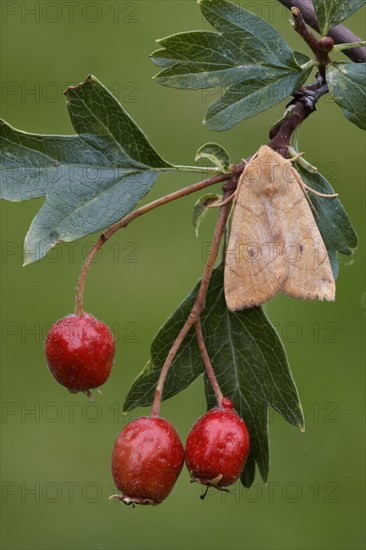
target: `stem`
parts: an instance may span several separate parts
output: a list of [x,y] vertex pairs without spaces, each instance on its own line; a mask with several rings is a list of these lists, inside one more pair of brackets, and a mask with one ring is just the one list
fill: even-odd
[[315,59],[310,59],[308,62],[303,65],[301,65],[301,69],[304,71],[306,71],[311,68],[318,66],[318,61]]
[[[293,25],[295,30],[303,39],[306,42],[320,62],[324,62],[323,57],[319,49],[319,42],[315,36],[308,28],[302,15],[301,11],[299,7],[292,7],[291,10],[293,17],[294,21]],[[329,63],[329,56],[326,61]]]
[[172,169],[168,168],[160,170],[162,171],[167,172],[173,171],[190,172],[198,173],[197,172],[203,173],[205,172],[211,174],[215,174],[222,173],[222,169],[215,167],[195,166],[177,165],[173,165]]
[[342,51],[348,49],[353,49],[353,48],[366,45],[366,41],[359,41],[361,42],[351,43],[344,43],[333,46],[333,51]]
[[83,304],[83,297],[86,280],[89,269],[92,262],[94,258],[105,241],[102,234],[92,248],[87,257],[85,261],[79,277],[76,294],[75,309],[75,313],[78,317],[82,317],[84,313]]
[[317,102],[322,96],[328,92],[328,88],[322,77],[319,74],[317,83],[305,86],[293,94],[294,98],[287,107],[289,115],[284,118],[271,128],[269,136],[272,139],[268,145],[273,149],[286,158],[288,158],[289,154],[288,149],[291,136],[302,122],[315,111],[315,106]]
[[195,328],[197,339],[198,344],[205,367],[207,376],[209,379],[215,394],[217,401],[220,407],[223,397],[223,395],[220,388],[215,374],[207,351],[204,340],[201,322],[199,318],[195,323]]
[[[156,388],[152,408],[151,416],[155,417],[159,416],[160,404],[163,392],[165,381],[170,367],[184,339],[193,325],[197,322],[204,307],[208,288],[214,266],[218,253],[221,241],[225,228],[229,208],[229,204],[226,204],[221,207],[214,234],[210,252],[201,281],[196,300],[186,321],[175,340],[170,350],[162,368]],[[228,196],[228,192],[224,191],[224,201]]]
[[[305,22],[318,32],[320,32],[312,0],[277,0],[283,5],[290,9],[293,7],[298,7],[301,11]],[[334,27],[328,31],[328,36],[332,37],[335,43],[335,44],[350,43],[354,43],[362,41],[362,39],[353,33],[346,27],[341,24]],[[357,47],[343,51],[353,62],[366,62],[366,47]]]
[[75,310],[75,314],[80,317],[84,315],[83,300],[84,290],[87,276],[91,263],[101,247],[108,240],[119,230],[128,226],[136,218],[158,207],[193,193],[211,185],[228,180],[232,174],[220,174],[211,178],[191,185],[153,201],[130,213],[104,231],[94,245],[86,258],[79,277],[76,294]]

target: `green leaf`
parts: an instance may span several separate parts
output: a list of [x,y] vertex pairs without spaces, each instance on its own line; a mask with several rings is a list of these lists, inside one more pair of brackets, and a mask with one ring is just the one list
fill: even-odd
[[[308,196],[314,208],[315,212],[314,216],[328,252],[332,267],[334,278],[337,278],[338,272],[338,265],[337,252],[347,255],[351,255],[357,246],[357,236],[346,212],[339,198],[330,198],[320,197],[310,192],[309,191]],[[327,180],[319,173],[311,173],[299,164],[297,164],[297,169],[301,177],[305,184],[317,191],[326,194],[334,194],[335,192]]]
[[265,73],[255,78],[248,78],[237,84],[230,87],[223,96],[212,103],[209,108],[204,122],[210,130],[221,131],[228,130],[242,121],[247,119],[275,105],[290,95],[304,83],[311,70],[311,69],[305,71],[277,74],[275,78],[268,78]]
[[292,49],[287,44],[279,33],[268,23],[253,13],[242,8],[237,4],[232,3],[225,0],[197,0],[203,15],[214,28],[224,35],[235,37],[234,43],[244,40],[245,44],[240,47],[247,52],[248,58],[263,59],[264,53],[268,58],[268,65],[279,66],[290,66],[294,62]]
[[195,203],[192,218],[192,222],[195,229],[196,234],[197,238],[200,225],[207,215],[209,210],[209,205],[219,201],[223,198],[220,194],[209,193],[204,195],[198,199],[199,200]]
[[152,61],[163,69],[156,77],[159,83],[166,86],[186,89],[219,88],[227,89],[226,95],[211,106],[206,120],[210,129],[219,130],[228,129],[243,120],[283,100],[305,81],[311,69],[302,69],[301,65],[310,59],[303,55],[293,52],[277,31],[270,25],[257,16],[235,4],[222,0],[201,0],[199,3],[204,16],[218,32],[196,31],[176,34],[158,41],[162,48],[152,54]]
[[171,166],[162,159],[152,147],[142,131],[125,111],[117,100],[95,77],[89,76],[82,84],[69,87],[65,92],[68,102],[68,108],[73,126],[81,139],[97,150],[101,150],[108,160],[114,163],[123,164],[123,166],[160,168]]
[[[303,415],[296,387],[289,368],[284,350],[277,334],[260,307],[233,313],[227,309],[223,289],[223,263],[214,272],[210,283],[205,307],[202,317],[202,328],[208,352],[214,369],[223,393],[233,399],[236,408],[247,424],[251,438],[251,453],[241,481],[248,487],[254,480],[254,464],[257,463],[263,480],[267,480],[269,467],[268,420],[268,410],[269,404],[289,422],[299,427],[303,427]],[[134,382],[129,392],[123,409],[128,411],[136,407],[151,405],[156,384],[163,364],[171,346],[189,314],[198,291],[199,284],[167,321],[158,333],[152,345],[151,360]],[[194,332],[192,329],[184,341],[169,371],[164,390],[163,399],[171,397],[184,389],[204,371]],[[209,408],[215,405],[214,395],[206,379],[205,388]]]
[[229,168],[230,164],[230,157],[228,152],[219,144],[210,142],[205,144],[198,149],[195,159],[196,162],[202,158],[206,158],[223,172],[227,172]]
[[366,63],[335,63],[327,65],[326,74],[327,83],[331,94],[335,101],[342,109],[346,118],[362,129],[366,131]]
[[159,169],[170,167],[154,150],[142,132],[107,89],[95,77],[89,76],[82,84],[69,88],[66,92],[71,120],[78,135],[66,136],[29,134],[15,129],[0,120],[0,156],[1,198],[12,201],[20,201],[45,196],[46,200],[31,224],[25,240],[25,265],[38,260],[47,254],[48,250],[61,241],[72,241],[109,226],[130,212],[150,189],[159,174]]
[[298,51],[294,51],[294,57],[298,65],[302,66],[303,65],[304,65],[310,61],[310,59],[307,55],[302,52]]
[[322,35],[326,36],[329,29],[340,23],[349,17],[365,4],[365,0],[313,0],[313,2],[319,25]]

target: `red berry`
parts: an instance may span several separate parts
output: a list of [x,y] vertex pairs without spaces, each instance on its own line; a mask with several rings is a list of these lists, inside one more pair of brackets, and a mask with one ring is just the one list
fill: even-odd
[[197,420],[188,436],[185,451],[185,460],[192,479],[205,485],[220,488],[230,485],[238,479],[242,471],[249,452],[249,435],[246,425],[234,409],[232,401],[225,397],[222,401],[221,407],[213,409]]
[[110,374],[115,356],[115,342],[111,331],[104,323],[86,313],[82,316],[70,315],[54,323],[46,336],[45,351],[48,367],[56,380],[73,392],[83,391],[90,395],[90,389],[98,387],[105,383]]
[[142,417],[131,422],[121,431],[115,443],[112,455],[112,473],[116,487],[122,492],[122,496],[112,496],[128,504],[147,504],[156,505],[162,502],[168,495],[172,489],[181,471],[184,461],[184,449],[175,428],[166,420],[158,417]]

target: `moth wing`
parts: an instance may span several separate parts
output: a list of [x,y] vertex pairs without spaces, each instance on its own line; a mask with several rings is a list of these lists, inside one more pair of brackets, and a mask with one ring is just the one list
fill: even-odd
[[282,246],[273,246],[273,232],[266,210],[270,205],[267,198],[258,193],[258,184],[250,183],[256,178],[251,178],[250,170],[254,174],[257,167],[257,158],[248,165],[239,181],[235,207],[232,222],[230,236],[225,257],[224,288],[227,306],[231,312],[259,305],[273,298],[281,289],[288,275],[288,267],[278,252]]
[[304,187],[300,176],[288,161],[266,146],[262,146],[258,152],[256,158],[247,165],[239,181],[237,197],[225,262],[225,275],[224,282],[226,302],[229,309],[234,311],[259,305],[271,299],[280,291],[292,297],[309,300],[335,300],[335,284],[327,251],[304,192]]
[[282,291],[289,296],[306,300],[322,300],[333,301],[335,297],[335,283],[328,254],[323,240],[304,192],[301,179],[297,172],[292,168],[286,171],[290,178],[285,185],[289,187],[290,192],[279,194],[278,199],[282,203],[279,209],[282,213],[281,232],[284,239],[284,248],[283,255],[288,267],[288,276],[283,284]]

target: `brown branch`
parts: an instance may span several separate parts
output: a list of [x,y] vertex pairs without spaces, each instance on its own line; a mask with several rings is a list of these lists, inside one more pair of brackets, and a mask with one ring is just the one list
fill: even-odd
[[[315,55],[319,63],[319,70],[316,83],[302,87],[293,94],[294,98],[287,106],[287,110],[283,119],[271,128],[269,135],[271,139],[269,146],[287,159],[289,155],[288,150],[290,139],[295,130],[310,114],[316,110],[316,103],[322,96],[328,92],[325,76],[326,65],[331,62],[328,54],[332,49],[334,45],[334,39],[330,36],[322,37],[319,41],[306,25],[306,21],[313,26],[316,19],[312,3],[306,0],[298,1],[291,0],[282,3],[291,9],[294,20],[294,28],[309,46]],[[343,39],[360,40],[359,37],[343,35]],[[357,50],[365,50],[366,53],[366,48],[357,48]]]
[[90,251],[84,263],[79,277],[76,294],[75,309],[76,316],[82,316],[84,312],[83,305],[83,299],[85,284],[89,269],[92,262],[99,250],[104,244],[108,240],[119,230],[128,226],[136,218],[158,207],[183,197],[217,183],[226,181],[232,177],[230,173],[226,173],[215,176],[211,178],[191,185],[153,201],[140,208],[135,210],[111,226],[103,232]]
[[[318,32],[320,32],[314,8],[311,0],[277,0],[283,5],[289,9],[296,7],[300,9],[306,23]],[[335,44],[352,43],[361,41],[362,39],[353,33],[343,25],[340,24],[329,30],[328,35],[333,38]],[[358,47],[350,49],[344,50],[342,52],[355,62],[366,62],[366,47]]]
[[294,93],[294,99],[288,105],[288,115],[271,128],[269,135],[271,139],[268,145],[273,149],[286,158],[288,158],[288,150],[290,138],[296,129],[310,114],[316,110],[316,103],[322,96],[328,92],[328,88],[322,77],[318,74],[318,82],[304,87]]
[[291,10],[294,20],[294,27],[295,31],[299,33],[300,35],[312,50],[318,59],[319,51],[319,41],[314,35],[308,28],[303,17],[301,10],[297,7],[292,7]]
[[[170,367],[184,339],[187,335],[189,331],[198,320],[202,311],[203,311],[208,288],[214,266],[218,253],[221,241],[225,228],[228,213],[230,205],[227,203],[220,208],[220,212],[214,234],[210,252],[195,302],[189,315],[185,323],[179,333],[170,350],[162,368],[155,392],[151,415],[154,417],[159,415],[160,403],[162,398],[165,381]],[[224,200],[228,197],[227,192],[224,192]]]
[[325,77],[325,65],[331,62],[328,53],[332,49],[334,42],[332,38],[324,37],[319,41],[309,29],[306,24],[300,9],[294,6],[291,10],[294,20],[294,28],[308,45],[315,55],[320,64],[319,71],[322,77]]

